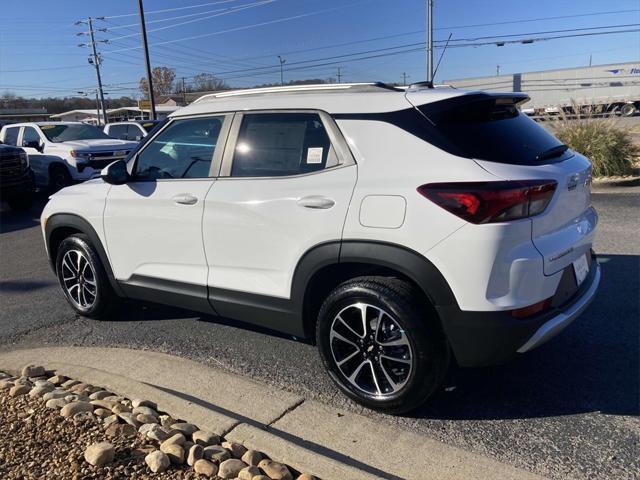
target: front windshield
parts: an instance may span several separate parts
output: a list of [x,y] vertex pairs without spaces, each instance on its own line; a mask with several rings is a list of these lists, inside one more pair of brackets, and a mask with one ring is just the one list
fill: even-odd
[[104,139],[112,139],[98,128],[92,125],[84,124],[41,124],[39,126],[42,131],[49,141],[57,143],[61,142],[77,140]]

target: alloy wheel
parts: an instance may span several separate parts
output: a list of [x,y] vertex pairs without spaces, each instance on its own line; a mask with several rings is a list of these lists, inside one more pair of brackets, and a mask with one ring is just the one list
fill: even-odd
[[330,348],[334,361],[345,380],[359,391],[377,398],[384,398],[395,394],[405,386],[412,371],[414,357],[411,345],[405,332],[396,319],[386,311],[373,305],[359,302],[345,307],[334,317],[330,332]]
[[71,301],[78,307],[82,309],[87,309],[92,307],[96,300],[97,294],[97,285],[95,272],[85,253],[79,250],[74,249],[66,252],[63,257],[61,275],[64,287]]

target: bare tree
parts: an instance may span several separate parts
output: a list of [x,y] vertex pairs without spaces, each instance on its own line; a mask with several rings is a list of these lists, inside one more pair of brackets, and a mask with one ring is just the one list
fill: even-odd
[[224,90],[229,88],[228,84],[224,80],[220,79],[214,75],[209,73],[201,73],[194,76],[192,80],[191,84],[188,88],[188,91],[196,92],[205,91],[211,91]]
[[[154,67],[152,71],[152,78],[155,96],[162,95],[166,95],[172,92],[175,78],[175,70],[167,67]],[[148,83],[146,78],[142,77],[139,83],[139,87],[144,97],[145,98],[149,98],[148,87]]]

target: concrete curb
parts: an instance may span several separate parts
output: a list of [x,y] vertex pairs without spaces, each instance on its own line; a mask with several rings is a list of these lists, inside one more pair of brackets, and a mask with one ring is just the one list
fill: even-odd
[[148,398],[157,402],[161,409],[246,446],[262,451],[274,459],[327,480],[404,479],[537,479],[541,477],[482,456],[391,426],[377,423],[363,416],[341,411],[287,392],[268,387],[252,380],[177,357],[159,353],[115,348],[60,347],[16,350],[0,353],[0,369],[15,373],[28,363],[40,364],[72,378],[104,387],[131,398]]
[[608,179],[604,178],[600,179],[594,179],[592,182],[592,187],[596,189],[606,189],[618,187],[625,187],[640,186],[640,176],[632,176],[634,177],[615,179]]

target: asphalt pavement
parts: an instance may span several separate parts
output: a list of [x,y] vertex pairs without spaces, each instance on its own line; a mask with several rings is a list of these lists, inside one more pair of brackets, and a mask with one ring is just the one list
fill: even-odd
[[[553,478],[640,478],[640,192],[635,188],[594,194],[593,202],[601,217],[595,246],[604,273],[601,288],[592,306],[558,338],[502,367],[453,371],[444,388],[430,403],[410,416],[394,417],[373,413],[348,401],[339,393],[323,370],[315,347],[297,340],[230,321],[155,305],[129,304],[117,321],[99,322],[77,317],[67,305],[47,262],[38,221],[39,207],[26,214],[16,214],[1,206],[0,215],[0,350],[24,347],[69,345],[86,346],[118,346],[170,353],[238,373],[303,396],[363,414],[379,422],[390,422],[414,432]],[[402,455],[389,445],[390,455]]]

